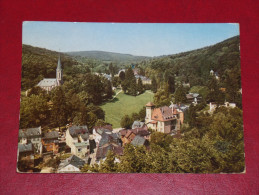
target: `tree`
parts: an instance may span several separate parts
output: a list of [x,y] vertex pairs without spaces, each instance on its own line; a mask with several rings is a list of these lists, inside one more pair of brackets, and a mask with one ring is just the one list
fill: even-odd
[[146,163],[146,155],[147,151],[146,150],[143,146],[139,147],[141,146],[134,147],[134,146],[130,144],[126,144],[124,148],[123,154],[124,155],[120,157],[120,162],[118,165],[118,171],[122,173],[141,173],[145,172],[146,168],[145,169]]
[[95,124],[95,126],[105,126],[107,124],[104,120],[100,119],[98,119]]
[[20,128],[26,128],[33,127],[42,126],[46,125],[50,114],[49,111],[49,106],[46,99],[42,96],[31,95],[30,97],[26,97],[22,98],[20,109]]
[[105,79],[104,85],[105,83],[104,88],[105,95],[107,99],[111,99],[113,94],[111,82],[107,79]]
[[113,87],[118,87],[119,86],[121,81],[120,81],[119,77],[113,77],[112,79],[112,83]]
[[32,87],[29,91],[28,89],[28,93],[27,96],[36,95],[43,95],[41,96],[46,97],[47,93],[46,90],[45,90],[38,86],[36,86]]
[[155,78],[153,76],[151,83],[152,83],[151,89],[155,94],[157,91],[157,82]]
[[140,121],[144,122],[145,121],[146,113],[146,108],[144,107],[139,111],[138,116]]
[[226,95],[227,101],[232,102],[238,102],[238,91],[241,87],[239,83],[240,83],[240,69],[237,69],[237,68],[230,71],[226,71],[226,77],[225,81],[226,89]]
[[170,105],[171,98],[166,90],[162,88],[161,88],[155,93],[154,98],[154,103],[157,107],[166,106]]
[[118,166],[116,162],[115,161],[115,155],[110,149],[107,154],[107,156],[104,162],[101,163],[100,166],[99,172],[104,173],[109,173],[116,172],[118,168]]
[[175,91],[175,80],[174,76],[170,75],[169,75],[168,79],[169,91],[170,93],[174,93]]
[[51,111],[51,118],[54,126],[58,126],[59,128],[59,130],[61,126],[66,124],[67,122],[68,111],[68,107],[66,103],[66,98],[63,90],[62,87],[56,87],[56,88],[52,90],[52,98],[51,98],[53,105]]
[[144,91],[144,86],[143,86],[141,78],[139,78],[137,84],[137,92],[138,90],[139,94],[142,94]]
[[175,103],[177,104],[181,103],[185,103],[187,99],[186,100],[186,95],[185,91],[183,87],[183,85],[180,85],[175,92],[174,96],[175,98]]
[[197,123],[197,115],[195,107],[193,104],[191,104],[188,111],[188,122],[191,127],[195,127]]
[[124,71],[120,71],[119,77],[121,81],[124,81],[125,79],[125,72]]
[[120,123],[122,128],[130,129],[133,122],[131,118],[127,115],[126,115],[123,117],[122,118]]
[[128,89],[128,93],[131,95],[136,96],[137,94],[137,86],[136,79],[135,78],[131,80],[130,84],[130,88]]

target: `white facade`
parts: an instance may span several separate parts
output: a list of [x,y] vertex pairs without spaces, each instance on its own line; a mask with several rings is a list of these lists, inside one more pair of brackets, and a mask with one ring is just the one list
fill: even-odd
[[66,165],[68,166],[63,167],[63,168],[58,170],[57,173],[80,173],[80,169],[70,164]]
[[77,137],[75,138],[72,137],[69,132],[69,129],[67,129],[66,134],[66,143],[71,149],[75,142],[76,144],[78,142],[78,138]]

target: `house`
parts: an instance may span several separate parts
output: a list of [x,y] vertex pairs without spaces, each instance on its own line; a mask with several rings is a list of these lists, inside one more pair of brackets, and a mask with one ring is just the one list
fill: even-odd
[[173,134],[176,133],[179,127],[183,122],[184,115],[183,112],[177,110],[169,107],[168,106],[158,107],[160,108],[155,108],[153,103],[152,102],[148,102],[146,105],[146,115],[145,122],[148,128],[150,128],[156,131],[169,134]]
[[144,85],[153,83],[152,82],[152,80],[144,76],[140,75],[135,75],[136,80],[138,83],[138,79],[141,78],[143,86]]
[[139,135],[138,135],[136,136],[135,136],[131,143],[133,146],[148,146],[149,144],[149,142],[143,137]]
[[126,129],[120,131],[120,135],[123,145],[131,143],[137,135],[143,137],[145,139],[150,140],[150,135],[151,133],[147,130],[147,126],[145,125],[141,128],[137,128],[128,130],[124,130]]
[[186,96],[187,102],[196,104],[201,101],[202,97],[197,93],[188,93],[190,94],[186,94]]
[[34,155],[33,157],[34,153],[33,145],[32,143],[26,144],[18,143],[18,159],[23,159],[28,157],[28,159],[34,159]]
[[27,144],[32,143],[35,151],[33,152],[41,154],[42,152],[42,142],[41,144],[42,134],[41,127],[37,127],[35,128],[19,129],[19,143],[23,144]]
[[136,135],[138,135],[143,137],[148,140],[150,140],[150,134],[151,134],[148,130],[147,126],[146,125],[142,128],[137,128],[130,130]]
[[98,163],[100,163],[101,160],[105,160],[108,154],[108,151],[111,150],[115,155],[119,155],[119,156],[123,155],[123,148],[120,146],[116,144],[112,143],[108,143],[104,145],[103,146],[98,148],[96,154],[95,159],[92,159],[91,164]]
[[145,124],[144,122],[136,121],[134,121],[132,125],[132,129],[138,128],[142,128]]
[[88,155],[90,151],[89,136],[88,130],[87,126],[71,126],[70,128],[69,126],[66,132],[66,143],[71,149],[71,153],[82,158],[84,158]]
[[59,140],[58,142],[59,133],[56,131],[52,131],[50,132],[44,133],[44,137],[42,139],[42,143],[44,152],[53,152],[53,154],[57,154],[59,150]]
[[112,142],[116,144],[121,145],[121,141],[119,137],[118,133],[113,133],[112,130],[112,126],[110,125],[106,125],[102,127],[94,127],[93,132],[93,137],[96,143],[97,147],[97,148],[103,146],[104,144]]
[[217,105],[216,103],[212,102],[210,102],[210,107],[209,112],[212,112],[210,113],[214,112],[217,107],[222,107],[231,108],[235,108],[236,106],[236,104],[234,103],[225,102],[224,105]]
[[17,161],[17,167],[18,171],[25,172],[32,171],[32,170],[34,166],[34,150],[33,145],[32,143],[26,144],[18,143],[18,149],[17,154],[18,152]]
[[74,155],[72,155],[72,156],[64,160],[60,163],[58,168],[57,173],[80,173],[80,169],[87,163],[84,160]]
[[110,81],[112,80],[112,76],[104,73],[104,74],[101,75]]
[[211,76],[215,76],[216,79],[219,80],[219,77],[218,72],[213,72],[215,71],[211,70],[210,73]]
[[56,72],[56,78],[45,78],[38,83],[37,86],[38,86],[47,91],[48,92],[52,90],[54,88],[58,86],[61,86],[63,83],[63,71],[62,71],[60,55],[59,55],[57,67]]
[[[131,143],[133,139],[134,139],[136,135],[133,131],[129,130],[122,130],[121,133],[121,138],[123,145]],[[125,135],[124,133],[125,131]]]
[[95,126],[93,129],[93,138],[97,144],[99,143],[102,137],[103,132],[112,132],[112,130],[113,130],[111,125],[107,125],[103,126]]

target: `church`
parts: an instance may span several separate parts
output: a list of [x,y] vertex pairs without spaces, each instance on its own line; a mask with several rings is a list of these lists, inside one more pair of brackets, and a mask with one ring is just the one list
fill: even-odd
[[62,71],[60,55],[59,55],[57,67],[56,72],[56,78],[45,78],[38,83],[37,86],[38,86],[47,91],[48,92],[52,90],[54,88],[58,86],[61,86],[63,82],[63,71]]

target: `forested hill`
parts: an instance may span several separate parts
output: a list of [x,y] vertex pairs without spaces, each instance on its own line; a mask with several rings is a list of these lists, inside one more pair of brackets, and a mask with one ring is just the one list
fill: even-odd
[[146,69],[146,68],[150,69],[149,74],[150,77],[158,73],[163,74],[168,71],[175,74],[181,81],[185,82],[189,82],[192,86],[197,85],[202,85],[208,79],[210,70],[218,73],[221,78],[227,70],[236,70],[240,75],[240,58],[239,47],[240,43],[239,36],[236,36],[231,38],[211,46],[210,46],[195,50],[167,56],[162,56],[142,63],[141,66]]
[[[22,77],[21,84],[22,90],[26,90],[34,86],[41,80],[44,78],[55,78],[56,76],[56,71],[59,53],[58,52],[45,49],[31,46],[29,45],[23,45],[22,48]],[[74,59],[67,55],[61,54],[61,58],[62,68],[65,69],[77,63]]]
[[76,52],[66,52],[66,54],[76,57],[84,57],[88,58],[95,59],[107,62],[117,61],[118,62],[134,62],[146,59],[148,59],[151,57],[140,56],[136,56],[128,54],[124,54],[111,52],[101,51],[80,51]]

